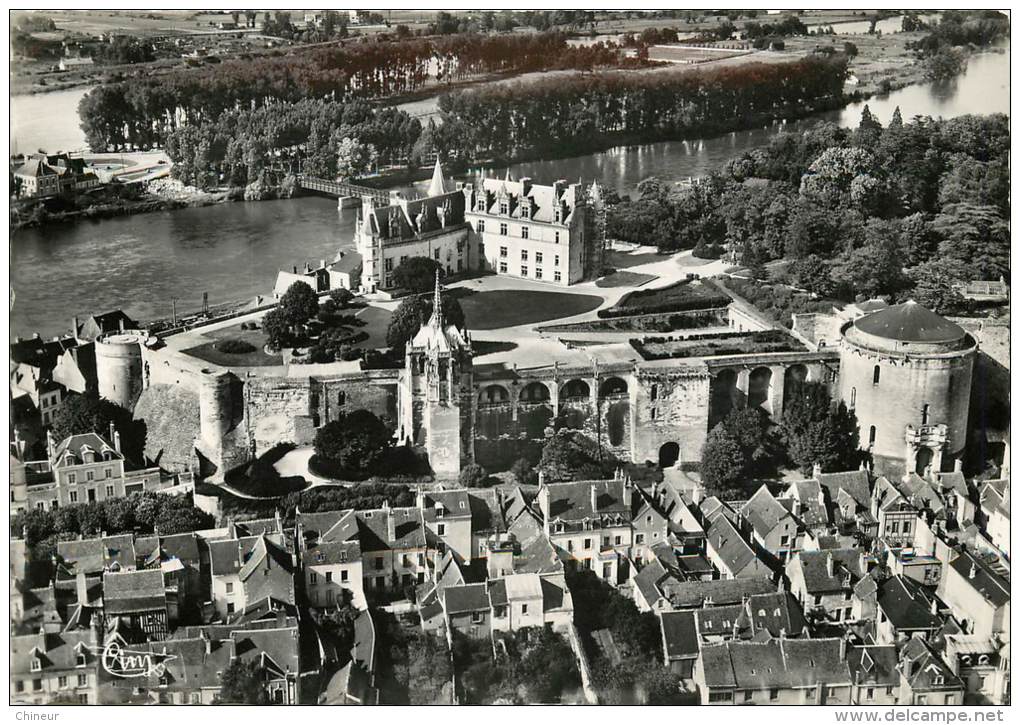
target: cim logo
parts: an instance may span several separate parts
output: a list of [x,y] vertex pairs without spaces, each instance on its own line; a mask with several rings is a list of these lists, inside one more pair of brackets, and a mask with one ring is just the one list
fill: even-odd
[[101,656],[102,665],[105,671],[113,676],[121,678],[136,678],[154,676],[162,676],[166,670],[166,663],[173,660],[176,656],[146,651],[138,651],[125,648],[122,643],[115,640],[108,643],[103,649]]

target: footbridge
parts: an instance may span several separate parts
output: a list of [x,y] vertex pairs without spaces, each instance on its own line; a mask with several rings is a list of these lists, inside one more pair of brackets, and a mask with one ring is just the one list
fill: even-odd
[[388,204],[390,200],[390,195],[388,191],[370,188],[341,181],[331,180],[297,173],[296,178],[297,185],[303,189],[324,193],[338,198],[351,197],[355,198],[370,197],[377,201]]

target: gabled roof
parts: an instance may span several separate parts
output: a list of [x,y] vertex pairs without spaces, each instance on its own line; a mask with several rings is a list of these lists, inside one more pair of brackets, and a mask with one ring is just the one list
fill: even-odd
[[771,493],[763,484],[739,511],[743,515],[758,535],[764,538],[774,529],[784,524],[793,526],[792,533],[796,535],[796,523],[790,513]]
[[859,469],[852,471],[825,473],[819,473],[816,477],[818,484],[828,492],[830,500],[835,500],[840,491],[844,491],[860,506],[866,509],[870,506],[871,491],[870,480],[868,471]]
[[450,615],[488,610],[490,606],[487,588],[485,584],[465,584],[445,587],[442,591],[445,611]]
[[914,691],[949,690],[963,689],[963,683],[952,671],[946,663],[921,638],[909,638],[900,653],[900,671]]
[[696,657],[700,651],[700,640],[694,611],[674,611],[672,612],[662,612],[660,618],[662,629],[665,653],[667,659],[680,659]]
[[895,686],[899,681],[899,674],[897,670],[897,654],[895,645],[871,645],[847,646],[847,663],[851,671],[855,683],[880,686]]
[[133,536],[128,534],[98,538],[57,542],[57,554],[63,562],[61,573],[72,576],[79,570],[91,575],[102,572],[107,568],[120,569],[134,568],[136,564],[136,553]]
[[932,611],[934,602],[937,609],[937,600],[918,583],[912,579],[896,575],[881,583],[878,588],[877,599],[878,606],[884,613],[896,630],[908,632],[915,630],[936,630],[942,625],[942,618]]
[[710,645],[702,645],[701,652],[706,685],[710,688],[765,689],[776,687],[809,687],[823,683],[830,686],[851,683],[851,672],[846,662],[841,656],[841,640],[834,639],[782,639],[759,642],[732,641]]
[[98,643],[93,630],[85,629],[57,634],[44,634],[15,635],[10,637],[10,649],[11,653],[10,668],[11,675],[31,675],[33,660],[38,659],[43,672],[75,669],[79,654],[84,654],[88,665],[94,667],[96,663],[95,649]]
[[[799,560],[806,590],[811,594],[850,590],[858,580],[867,573],[866,564],[862,564],[862,552],[855,548],[846,548],[842,549],[829,549],[821,551],[800,551],[791,562]],[[829,573],[829,564],[830,558],[832,563],[832,574]],[[844,583],[848,573],[850,578],[849,584]]]
[[747,569],[758,569],[765,575],[768,571],[767,567],[759,561],[752,549],[725,516],[716,519],[709,529],[707,536],[708,544],[735,577]]
[[270,677],[281,678],[289,673],[297,674],[301,671],[298,626],[294,625],[269,629],[249,629],[233,631],[229,635],[233,641],[238,658],[244,661],[256,661],[265,669]]
[[666,595],[675,608],[696,608],[712,604],[723,605],[741,602],[746,595],[776,592],[776,586],[766,577],[750,577],[741,579],[683,582],[672,580],[664,587]]
[[549,520],[578,521],[604,515],[622,515],[629,523],[631,511],[624,501],[624,480],[581,481],[561,483],[545,484],[549,494]]
[[63,440],[55,447],[51,462],[55,468],[67,465],[79,465],[85,463],[85,454],[90,451],[95,454],[96,461],[102,461],[106,455],[112,460],[122,460],[123,456],[115,450],[113,445],[103,437],[95,433],[85,433],[71,436]]
[[166,595],[162,571],[157,569],[121,572],[106,572],[103,578],[103,607],[106,614],[129,614],[166,609]]
[[950,567],[960,575],[966,585],[970,586],[985,600],[995,607],[1000,607],[1010,603],[1010,582],[994,572],[982,561],[969,552],[964,551],[950,563]]

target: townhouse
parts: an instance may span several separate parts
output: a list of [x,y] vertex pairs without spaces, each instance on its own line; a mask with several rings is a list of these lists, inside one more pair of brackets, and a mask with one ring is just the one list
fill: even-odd
[[786,567],[786,574],[790,584],[790,591],[798,600],[806,612],[834,621],[843,622],[852,618],[854,585],[868,572],[867,560],[863,551],[852,548],[816,551],[801,551],[793,557]]

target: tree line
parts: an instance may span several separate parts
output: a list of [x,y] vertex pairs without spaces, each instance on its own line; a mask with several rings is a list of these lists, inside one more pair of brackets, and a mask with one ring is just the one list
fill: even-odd
[[811,57],[785,63],[768,64],[760,63],[693,71],[681,70],[636,74],[606,72],[495,85],[444,94],[439,102],[444,124],[432,131],[437,149],[445,158],[468,160],[517,158],[550,153],[560,156],[588,152],[619,143],[709,135],[768,122],[773,119],[837,106],[841,100],[847,64],[846,56],[838,55],[829,58]]
[[518,73],[562,69],[588,69],[605,66],[626,66],[639,61],[623,59],[617,48],[604,45],[570,47],[563,33],[551,32],[525,35],[489,36],[474,34],[386,41],[352,41],[333,46],[231,60],[194,69],[181,69],[157,77],[136,77],[93,89],[80,101],[79,112],[90,147],[96,151],[159,146],[169,134],[184,125],[204,125],[227,111],[248,113],[284,102],[293,104],[310,98],[343,101],[380,98],[420,90],[431,80],[450,82],[483,73],[508,72]]
[[910,296],[940,312],[953,311],[962,300],[952,290],[956,282],[1009,276],[1009,118],[1003,115],[965,116],[941,121],[919,116],[904,124],[898,109],[884,128],[866,107],[857,130],[822,122],[803,132],[778,134],[767,146],[749,150],[689,190],[677,192],[654,179],[641,183],[637,197],[611,206],[607,225],[609,236],[656,243],[663,252],[691,249],[704,256],[718,256],[724,248],[756,278],[790,283],[817,294],[842,300],[878,296],[901,298]]

